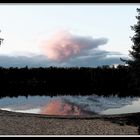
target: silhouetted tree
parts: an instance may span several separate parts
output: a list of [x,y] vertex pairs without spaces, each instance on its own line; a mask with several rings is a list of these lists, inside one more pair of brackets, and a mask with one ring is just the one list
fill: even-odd
[[136,93],[140,92],[140,10],[138,7],[137,10],[138,15],[136,16],[137,22],[134,26],[131,26],[131,28],[135,33],[133,37],[131,39],[133,43],[132,48],[131,52],[130,50],[129,53],[130,51],[131,60],[123,60],[129,65],[130,71],[130,75],[129,73],[130,78],[128,87],[131,91],[132,89],[132,92],[138,92]]
[[[1,46],[1,45],[4,39],[2,38],[0,38],[0,48]],[[0,31],[1,33],[1,29]]]

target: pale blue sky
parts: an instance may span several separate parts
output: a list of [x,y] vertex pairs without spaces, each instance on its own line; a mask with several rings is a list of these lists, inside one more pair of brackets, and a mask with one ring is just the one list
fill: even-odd
[[133,36],[134,32],[130,28],[130,26],[135,24],[136,22],[135,16],[137,15],[136,8],[140,8],[140,4],[70,4],[52,4],[44,4],[36,5],[38,4],[23,5],[17,4],[19,5],[4,5],[0,4],[0,29],[3,31],[0,33],[0,37],[2,37],[5,39],[0,50],[0,55],[8,55],[26,56],[32,54],[36,55],[40,55],[41,53],[39,46],[42,41],[47,39],[55,32],[62,29],[66,29],[77,35],[90,36],[94,38],[101,38],[103,37],[108,39],[108,43],[104,45],[99,47],[100,49],[108,51],[119,52],[123,54],[128,55],[128,50],[130,50],[132,43],[129,37]]

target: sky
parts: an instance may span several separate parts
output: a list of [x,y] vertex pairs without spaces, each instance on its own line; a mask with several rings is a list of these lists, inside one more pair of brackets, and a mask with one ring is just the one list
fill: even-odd
[[0,31],[1,29],[0,37],[5,39],[4,40],[0,48],[0,66],[5,67],[22,67],[27,66],[31,67],[50,66],[97,66],[104,65],[121,64],[120,58],[128,58],[129,54],[128,50],[130,50],[132,45],[131,38],[134,34],[130,27],[132,25],[136,24],[137,21],[135,17],[137,15],[136,8],[140,8],[140,4],[26,4],[22,5],[18,4],[14,5],[15,4],[0,4]]

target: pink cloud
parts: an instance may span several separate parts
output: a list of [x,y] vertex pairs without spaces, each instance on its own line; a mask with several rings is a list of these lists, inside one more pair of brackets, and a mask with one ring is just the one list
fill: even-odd
[[41,49],[44,55],[50,60],[61,62],[72,58],[78,56],[79,56],[84,53],[92,49],[96,48],[100,45],[106,44],[107,40],[105,39],[93,39],[92,37],[88,37],[78,36],[74,35],[67,31],[59,31],[52,35],[52,37],[47,40],[43,42],[42,41]]

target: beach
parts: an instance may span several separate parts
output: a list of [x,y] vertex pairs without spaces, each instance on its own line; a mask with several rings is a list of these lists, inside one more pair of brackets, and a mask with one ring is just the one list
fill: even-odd
[[103,115],[103,116],[98,115],[92,116],[51,116],[36,114],[31,114],[12,112],[1,110],[0,111],[0,135],[138,135],[139,133],[138,128],[139,130],[139,123],[140,113],[129,114],[119,115],[111,115],[107,116]]

